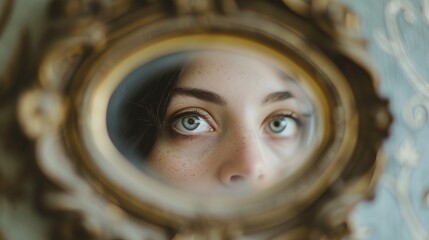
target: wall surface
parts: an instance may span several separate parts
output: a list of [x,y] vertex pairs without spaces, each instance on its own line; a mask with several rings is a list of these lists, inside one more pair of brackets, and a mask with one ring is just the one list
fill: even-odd
[[[341,0],[361,16],[362,34],[367,38],[371,56],[381,80],[380,91],[383,96],[389,98],[394,120],[390,138],[386,143],[387,161],[384,173],[378,186],[375,201],[360,204],[352,216],[355,232],[351,239],[358,240],[429,240],[429,84],[429,0]],[[21,170],[29,167],[34,168],[30,158],[23,161],[16,158],[14,152],[20,151],[9,147],[10,129],[0,128],[0,239],[22,240],[27,239],[46,239],[49,234],[49,220],[33,209],[35,190],[32,182],[25,176],[18,176]],[[45,24],[46,4],[48,0],[19,0],[13,1],[1,0],[0,8],[0,79],[9,83],[0,85],[0,94],[5,95],[14,90],[14,83],[6,80],[12,75],[9,63],[22,47],[28,45],[28,57],[33,52]],[[14,98],[9,98],[8,102],[0,102],[0,124],[4,126],[10,124],[15,113],[13,108]],[[15,193],[14,184],[17,180],[26,187],[21,191]],[[6,9],[8,2],[14,2],[11,9]]]
[[385,145],[388,160],[382,177],[378,187],[376,198],[373,202],[361,204],[354,215],[357,234],[354,239],[382,240],[386,239],[405,240],[418,240],[429,239],[429,124],[428,120],[429,112],[429,0],[366,0],[362,1],[344,0],[362,19],[362,33],[369,41],[370,53],[376,64],[381,81],[381,94],[389,98],[391,109],[395,117],[390,137]]
[[17,154],[23,151],[16,142],[18,133],[14,127],[15,105],[16,97],[11,97],[17,90],[16,80],[22,72],[28,71],[24,63],[17,64],[13,61],[18,58],[27,59],[23,62],[29,62],[32,55],[34,56],[46,23],[46,8],[48,0],[0,0],[0,239],[25,240],[45,240],[49,234],[48,220],[35,211],[34,206],[35,187],[30,174],[36,171],[31,158],[24,159],[20,157],[32,154]]

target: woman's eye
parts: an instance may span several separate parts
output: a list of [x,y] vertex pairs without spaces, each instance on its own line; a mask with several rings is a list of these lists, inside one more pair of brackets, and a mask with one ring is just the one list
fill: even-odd
[[183,116],[175,119],[175,120],[172,125],[172,129],[181,134],[188,135],[194,135],[201,134],[201,133],[213,131],[213,129],[210,125],[203,117],[196,115],[191,115],[187,116]]
[[293,136],[297,133],[298,129],[298,122],[296,118],[292,116],[286,115],[282,115],[271,119],[268,123],[267,129],[269,134],[274,134],[275,136],[282,137],[289,137]]

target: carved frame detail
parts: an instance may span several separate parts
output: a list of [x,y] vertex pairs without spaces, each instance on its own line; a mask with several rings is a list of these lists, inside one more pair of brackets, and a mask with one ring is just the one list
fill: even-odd
[[[350,233],[347,223],[348,212],[360,201],[371,198],[383,163],[382,155],[378,155],[382,141],[387,137],[391,120],[386,101],[376,94],[376,78],[366,63],[365,43],[357,34],[358,21],[356,16],[338,2],[327,0],[240,1],[212,0],[197,1],[185,0],[155,1],[122,0],[72,1],[56,0],[51,3],[51,18],[54,23],[47,36],[46,49],[41,59],[37,80],[32,88],[25,91],[20,98],[18,109],[18,118],[25,133],[33,142],[38,166],[48,181],[40,200],[46,208],[62,212],[59,223],[59,234],[65,239],[84,237],[92,239],[237,239],[245,237],[284,239],[339,239]],[[251,38],[276,49],[283,54],[289,53],[309,70],[313,68],[324,95],[339,94],[337,97],[326,97],[329,104],[327,112],[340,118],[344,126],[339,121],[331,133],[332,143],[326,151],[320,150],[327,165],[322,172],[310,167],[298,187],[298,195],[306,197],[302,204],[291,200],[295,205],[279,208],[259,217],[252,216],[233,225],[228,219],[205,217],[195,218],[175,213],[164,213],[127,195],[121,196],[124,190],[112,183],[113,176],[103,175],[103,171],[98,171],[86,149],[80,127],[83,123],[81,113],[97,73],[91,72],[96,67],[113,65],[115,54],[132,50],[134,46],[123,47],[123,43],[145,44],[150,40],[178,35],[209,33],[220,33]],[[302,50],[321,60],[296,56]],[[298,40],[297,47],[284,39],[287,34]],[[316,177],[322,177],[325,182],[311,185]],[[111,47],[122,45],[123,50],[115,52]]]

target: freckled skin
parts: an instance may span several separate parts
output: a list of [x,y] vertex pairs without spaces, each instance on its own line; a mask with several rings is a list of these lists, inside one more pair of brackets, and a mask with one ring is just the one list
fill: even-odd
[[290,82],[286,81],[269,65],[252,58],[224,53],[213,53],[197,56],[185,70],[178,82],[176,87],[185,88],[196,88],[210,91],[216,93],[226,101],[226,105],[221,105],[188,96],[174,95],[167,108],[166,117],[169,118],[179,111],[190,108],[196,108],[209,113],[212,119],[209,124],[214,130],[199,133],[190,137],[178,137],[171,134],[171,130],[164,130],[157,142],[153,151],[149,157],[149,164],[153,170],[172,184],[191,191],[202,192],[226,192],[239,187],[245,189],[257,189],[267,187],[284,175],[285,171],[298,167],[302,162],[296,162],[302,137],[299,132],[289,139],[278,139],[266,134],[267,119],[272,113],[280,110],[300,113],[300,106],[307,104],[299,99],[295,99],[262,105],[262,101],[267,94],[278,91],[295,91],[291,86]]

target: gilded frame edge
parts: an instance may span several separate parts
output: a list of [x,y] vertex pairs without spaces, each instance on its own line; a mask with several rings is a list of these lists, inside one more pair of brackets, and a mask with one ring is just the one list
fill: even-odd
[[[58,149],[58,156],[63,159],[67,158],[67,150],[63,149],[66,144],[54,140],[59,138],[55,133],[55,129],[59,128],[63,122],[65,116],[64,107],[70,104],[66,98],[62,94],[58,94],[61,85],[52,80],[59,75],[54,73],[49,63],[55,66],[55,63],[63,63],[64,57],[60,54],[52,57],[47,57],[41,66],[40,73],[47,73],[39,75],[40,86],[35,88],[24,94],[21,98],[19,109],[19,118],[26,133],[30,138],[35,139],[39,164],[43,172],[48,175],[57,171],[62,172],[71,179],[58,179],[56,175],[48,177],[55,182],[66,185],[65,188],[71,188],[75,191],[82,192],[91,191],[80,185],[72,187],[68,181],[73,178],[79,183],[83,179],[75,169],[67,173],[59,169],[51,169],[56,165],[52,162],[52,158],[47,156],[44,152],[47,146],[56,146],[55,149]],[[74,41],[84,44],[88,44],[88,40],[94,44],[94,49],[104,47],[105,34],[104,30],[106,26],[102,23],[96,23],[93,27],[98,30],[96,34],[86,29],[80,37],[74,36],[74,38],[69,37],[63,44],[69,44]],[[386,136],[388,127],[391,121],[391,117],[387,110],[387,102],[381,101],[378,105],[380,113],[376,120],[381,119],[376,122],[380,130],[382,137],[374,138],[375,143]],[[43,117],[36,118],[36,124],[32,123],[28,123],[28,116],[34,116],[35,110],[40,110],[38,104],[42,104],[46,99],[51,100],[55,103],[54,106],[49,106],[48,109],[42,109]],[[106,208],[112,208],[114,213],[110,217],[120,219],[124,222],[135,222],[126,213],[119,208],[115,208],[114,205],[107,204]],[[318,231],[327,231],[321,234],[332,237],[338,235],[345,234],[345,232],[340,233],[333,230],[336,226],[317,227]],[[331,38],[339,38],[339,41],[334,40],[336,44],[341,45],[341,41],[348,39],[352,41],[356,40],[345,36],[338,35],[338,32],[328,32]],[[66,53],[67,56],[78,56],[85,49],[72,47],[73,51]],[[356,64],[356,68],[359,68],[368,73],[370,71],[362,66],[361,62],[351,60]],[[137,239],[130,236],[123,231],[117,230],[120,232],[118,236],[130,239]],[[88,209],[73,209],[82,213],[91,215]],[[63,71],[63,78],[71,75],[71,72]],[[49,53],[56,53],[52,48],[47,52],[46,56],[53,56]],[[103,196],[99,196],[97,201],[106,202]],[[48,193],[44,198],[49,199],[49,195],[56,195],[53,193]],[[140,228],[134,224],[135,234]],[[30,102],[34,102],[36,106],[28,107]],[[371,168],[362,175],[365,176],[371,172]],[[58,208],[68,208],[71,206],[55,206]],[[321,214],[321,219],[327,219],[328,217]],[[334,23],[330,29],[337,29]],[[69,169],[77,168],[72,166],[68,165]],[[366,181],[367,177],[363,177],[362,181]],[[353,205],[358,201],[348,204]],[[61,43],[58,47],[64,47]],[[337,194],[341,194],[341,191],[337,191]],[[107,223],[99,223],[99,226]],[[43,127],[49,125],[48,129]],[[53,203],[49,200],[44,199],[48,202]],[[320,223],[324,222],[326,220],[321,220]],[[347,55],[340,50],[342,54]],[[364,194],[362,198],[368,195]]]

